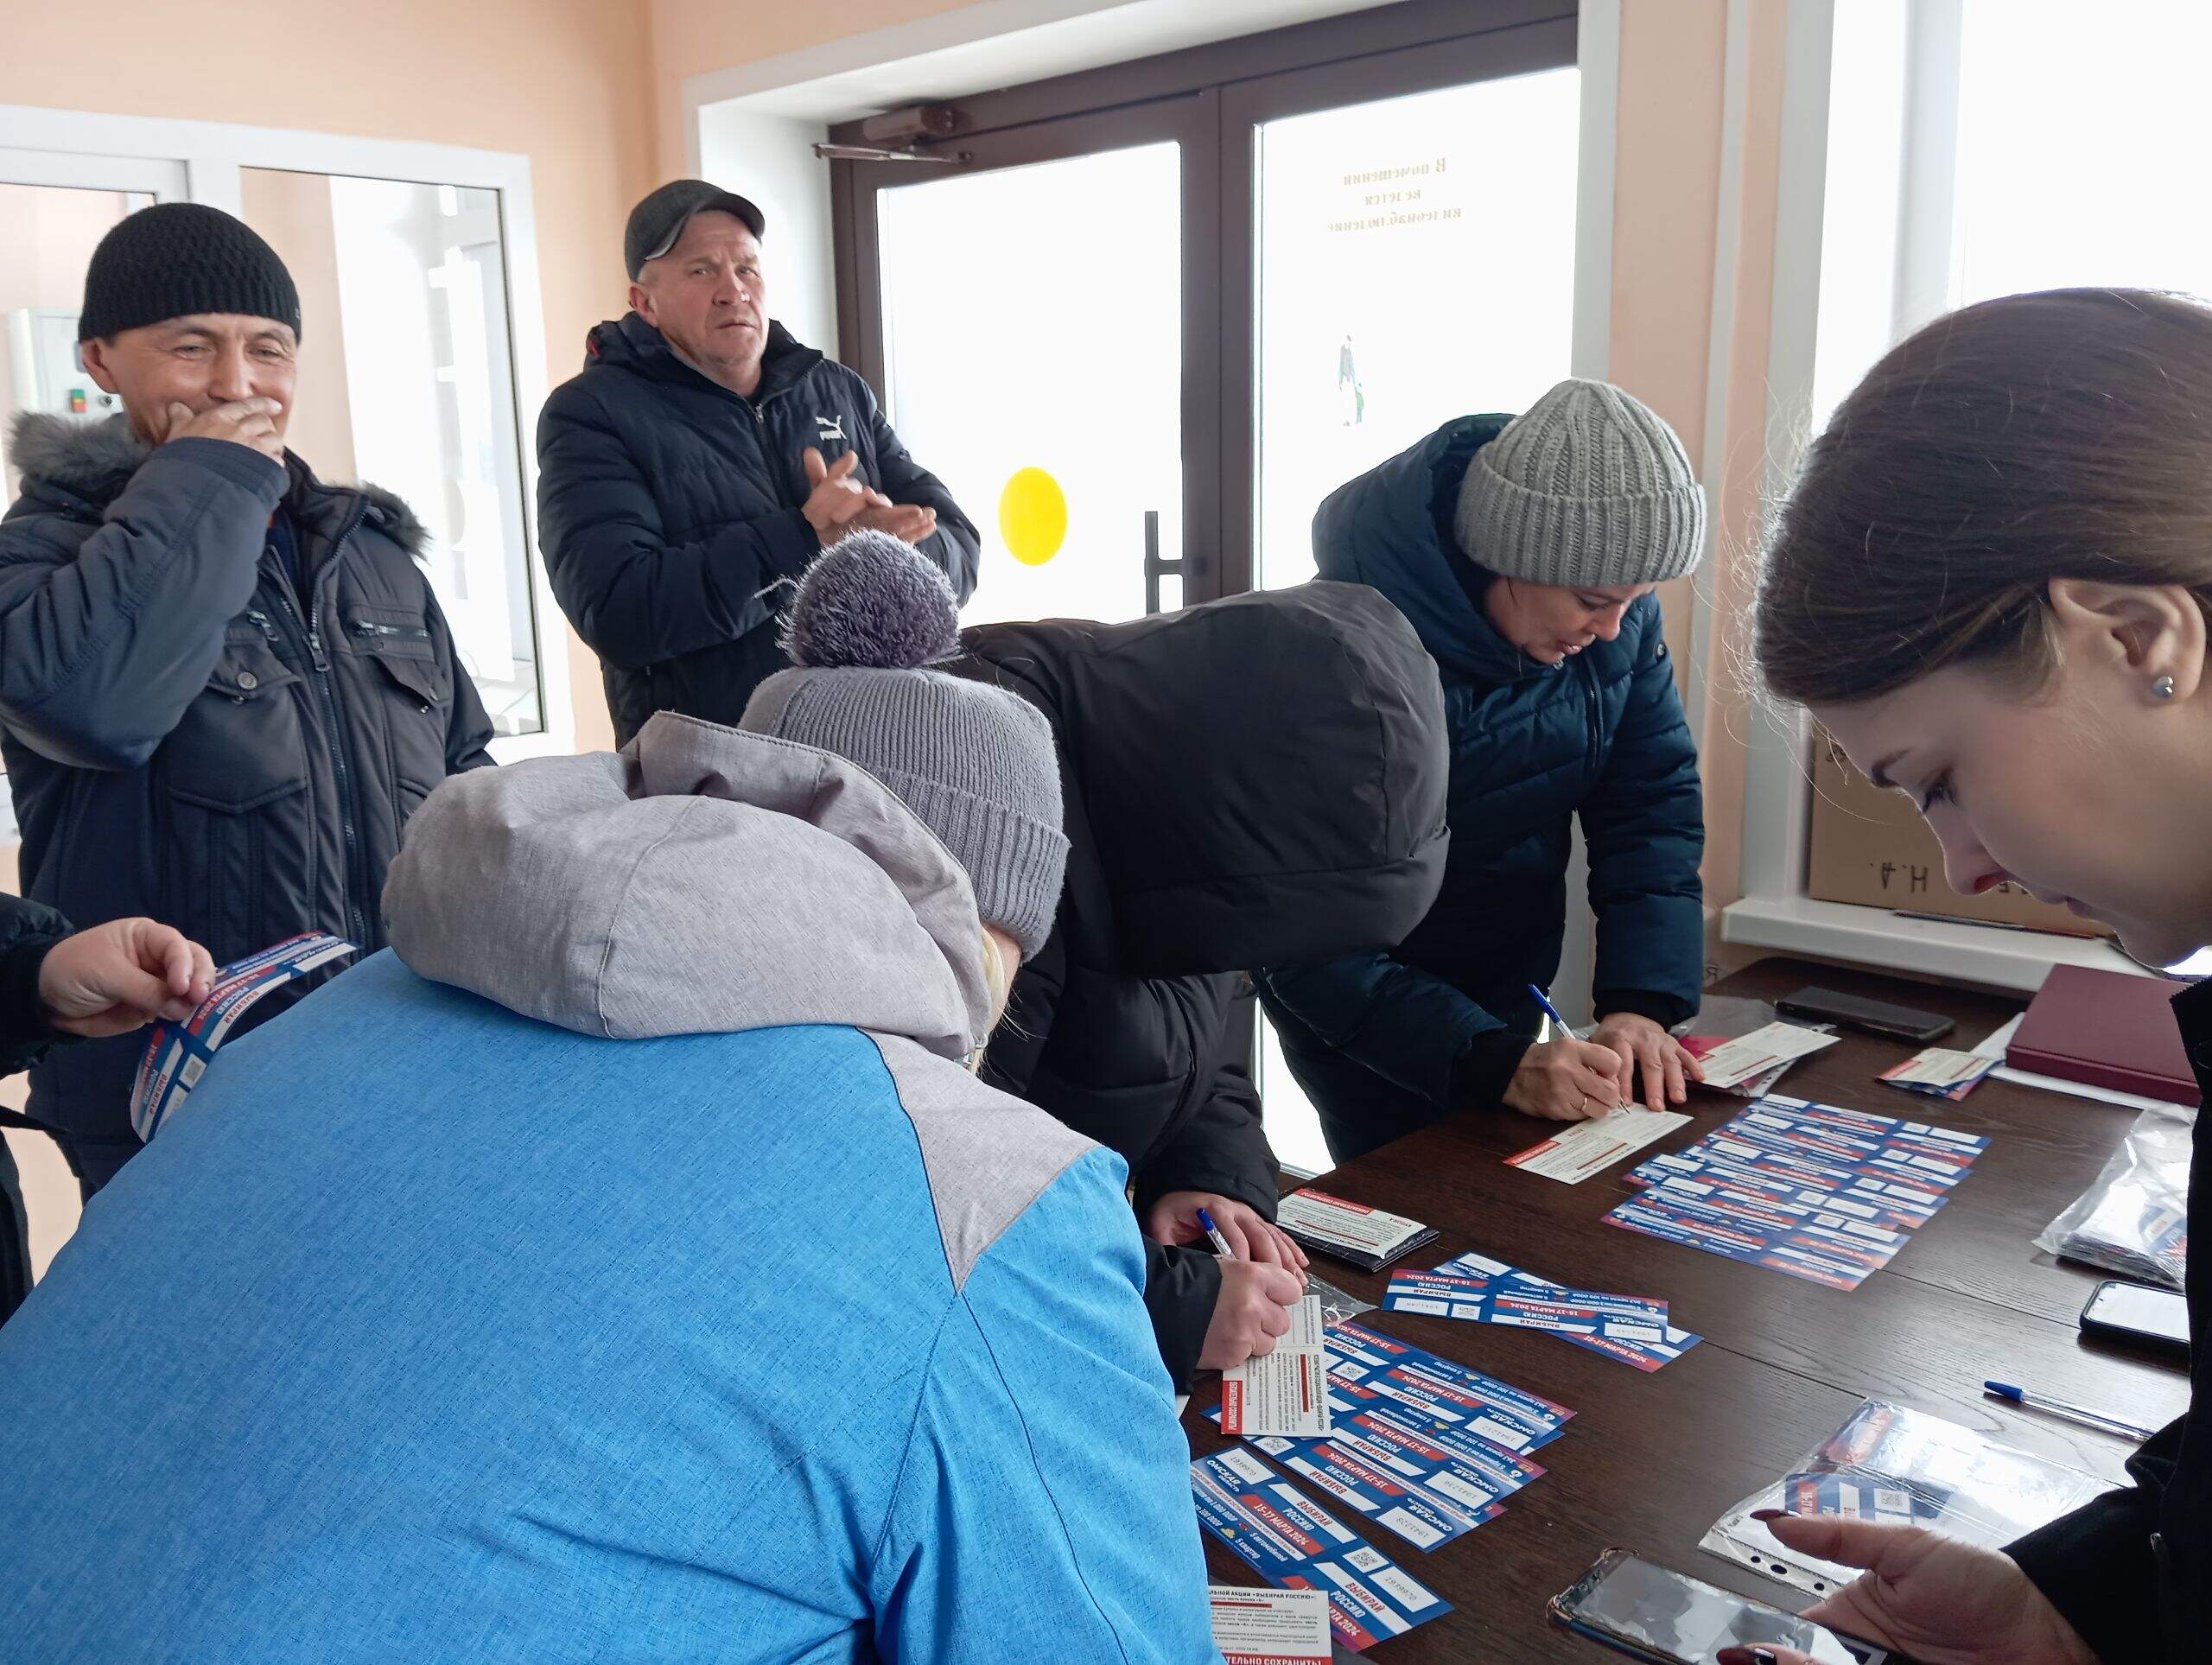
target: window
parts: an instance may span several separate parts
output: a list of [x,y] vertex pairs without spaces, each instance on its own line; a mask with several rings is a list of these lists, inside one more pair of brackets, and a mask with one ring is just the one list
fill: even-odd
[[287,441],[326,480],[372,482],[402,497],[429,530],[428,570],[467,667],[500,735],[537,734],[546,727],[531,589],[499,194],[495,189],[245,168],[241,174],[243,217],[278,251],[302,290],[303,316],[299,393]]
[[[427,570],[496,729],[493,752],[501,759],[569,750],[575,735],[565,639],[542,566],[531,552],[532,453],[524,445],[519,420],[542,401],[544,359],[528,162],[520,156],[451,147],[0,105],[0,210],[14,233],[0,249],[0,384],[14,403],[96,418],[105,399],[76,366],[73,334],[85,265],[99,235],[125,213],[156,200],[206,201],[251,224],[283,257],[302,293],[300,400],[287,439],[311,467],[332,482],[371,481],[402,496],[428,529]],[[11,498],[16,483],[0,452],[0,472]]]

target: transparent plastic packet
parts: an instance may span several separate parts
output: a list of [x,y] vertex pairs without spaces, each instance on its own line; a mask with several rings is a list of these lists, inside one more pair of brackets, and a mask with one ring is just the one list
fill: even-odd
[[2052,1255],[2147,1283],[2179,1291],[2184,1286],[2187,1251],[2187,1198],[2196,1110],[2177,1106],[2143,1110],[2091,1186],[2059,1214],[2034,1242]]
[[1836,1432],[1794,1465],[1790,1473],[1728,1509],[1700,1541],[1706,1551],[1815,1596],[1825,1594],[1858,1577],[1856,1569],[1804,1556],[1783,1546],[1751,1514],[1770,1509],[1806,1512],[1804,1498],[1819,1493],[1827,1513],[1835,1488],[1820,1484],[1831,1476],[1897,1501],[1879,1518],[1905,1519],[1978,1547],[1996,1549],[2113,1488],[2092,1475],[2015,1450],[1943,1419],[1870,1398]]
[[[1675,1026],[1671,1032],[1694,1055],[1701,1056],[1718,1043],[1745,1036],[1779,1020],[1821,1034],[1836,1033],[1834,1024],[1800,1019],[1783,1019],[1771,1002],[1749,997],[1707,995],[1697,1015]],[[1799,1060],[1790,1059],[1762,1075],[1714,1090],[1748,1099],[1764,1098]]]

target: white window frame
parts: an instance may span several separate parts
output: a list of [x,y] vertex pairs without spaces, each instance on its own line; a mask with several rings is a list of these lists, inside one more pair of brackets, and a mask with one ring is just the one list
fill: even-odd
[[[2054,964],[2141,970],[2108,942],[1977,924],[1903,918],[1885,909],[1813,899],[1806,893],[1811,812],[1811,723],[1802,712],[1777,713],[1754,702],[1749,710],[1739,899],[1722,911],[1722,940],[2024,991],[2037,989]],[[1809,440],[1819,317],[1836,0],[1793,0],[1787,18],[1762,498],[1778,502]],[[1891,340],[1899,339],[1939,311],[1948,291],[1962,0],[1908,0],[1909,76],[1905,100]]]
[[0,179],[105,189],[151,191],[162,200],[189,200],[239,214],[242,208],[241,170],[251,168],[493,189],[499,193],[510,342],[513,362],[524,526],[543,728],[537,734],[493,737],[490,751],[499,762],[574,752],[575,730],[566,626],[537,548],[535,447],[529,425],[544,400],[547,362],[530,161],[525,156],[469,148],[217,123],[0,105]]

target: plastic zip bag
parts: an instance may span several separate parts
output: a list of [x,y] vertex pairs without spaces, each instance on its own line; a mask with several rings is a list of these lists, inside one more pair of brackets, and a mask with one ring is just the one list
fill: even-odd
[[1914,1522],[1970,1544],[1994,1550],[2114,1488],[2094,1476],[2001,1445],[1945,1419],[1872,1399],[1864,1401],[1835,1433],[1805,1455],[1785,1478],[1741,1501],[1721,1517],[1700,1542],[1704,1550],[1808,1593],[1824,1596],[1859,1577],[1857,1569],[1808,1557],[1784,1547],[1751,1513],[1768,1509]]
[[2196,1109],[2175,1107],[2144,1110],[2089,1189],[2066,1208],[2035,1240],[2037,1246],[2063,1259],[2114,1272],[2133,1280],[2177,1290],[2184,1287],[2187,1246],[2187,1199]]

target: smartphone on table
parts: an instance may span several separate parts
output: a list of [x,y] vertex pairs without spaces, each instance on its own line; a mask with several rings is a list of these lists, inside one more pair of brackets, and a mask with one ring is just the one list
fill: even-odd
[[2109,1280],[2099,1283],[2081,1314],[2080,1326],[2085,1333],[2133,1344],[2186,1357],[2190,1346],[2186,1299],[2179,1293],[2129,1281]]
[[1817,1624],[1642,1560],[1625,1549],[1609,1549],[1577,1583],[1549,1603],[1553,1622],[1650,1665],[1710,1665],[1721,1648],[1777,1643],[1796,1649],[1823,1665],[1913,1665],[1906,1656],[1875,1644],[1841,1636]]
[[1776,1001],[1776,1011],[1783,1016],[1831,1022],[1846,1028],[1925,1044],[1942,1038],[1955,1026],[1952,1020],[1937,1014],[1848,995],[1818,987],[1807,987]]

